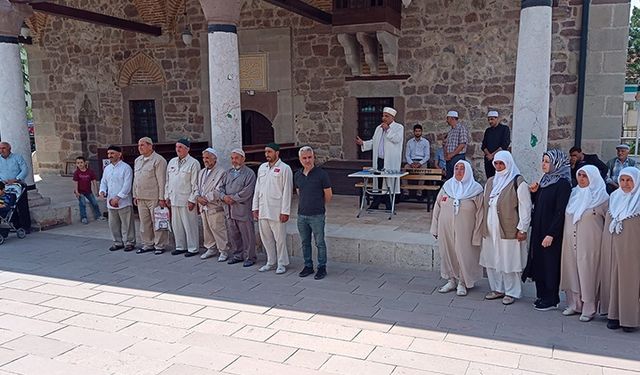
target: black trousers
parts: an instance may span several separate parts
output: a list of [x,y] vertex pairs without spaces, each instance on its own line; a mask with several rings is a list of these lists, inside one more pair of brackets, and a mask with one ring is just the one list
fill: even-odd
[[455,155],[452,159],[446,162],[446,179],[449,179],[453,177],[455,164],[459,161],[465,159],[465,154],[463,153],[464,154],[459,154]]
[[[370,208],[374,209],[378,209],[380,204],[382,203],[385,205],[386,209],[391,209],[391,203],[388,195],[386,194],[384,195],[373,195],[372,204],[371,202]],[[377,161],[378,170],[382,169],[384,165],[384,159],[382,158],[378,158]]]
[[21,228],[26,231],[30,231],[31,227],[31,219],[29,210],[28,199],[28,194],[26,185],[22,184],[23,192],[21,196],[16,203],[16,210],[13,217],[12,221],[16,229]]
[[495,168],[492,161],[487,159],[485,155],[484,160],[484,164],[485,174],[487,179],[494,176],[496,172]]

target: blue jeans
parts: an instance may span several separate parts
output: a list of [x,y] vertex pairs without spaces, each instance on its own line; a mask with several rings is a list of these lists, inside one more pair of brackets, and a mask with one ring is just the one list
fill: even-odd
[[87,217],[86,207],[85,203],[85,199],[88,200],[92,207],[96,220],[100,218],[101,214],[97,200],[93,193],[82,193],[78,198],[79,203],[79,207],[81,219],[86,219]]
[[327,249],[324,237],[325,235],[325,214],[320,215],[315,215],[311,216],[299,215],[297,221],[297,225],[301,242],[305,267],[313,267],[311,238],[313,234],[318,252],[318,267],[325,267],[327,260]]

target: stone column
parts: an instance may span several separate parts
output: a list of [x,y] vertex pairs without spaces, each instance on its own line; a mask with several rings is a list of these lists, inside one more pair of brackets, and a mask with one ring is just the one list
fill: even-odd
[[242,137],[239,68],[239,55],[237,31],[237,26],[240,16],[241,0],[199,0],[208,24],[209,90],[211,118],[211,144],[223,156],[219,156],[219,163],[226,168],[230,167],[230,155],[231,149],[242,147]]
[[552,0],[522,0],[519,31],[515,83],[512,143],[513,156],[523,176],[530,182],[537,181],[542,174],[540,165],[543,154],[547,148],[549,113],[551,42],[552,32]]
[[23,77],[18,41],[18,37],[23,20],[31,14],[31,10],[28,6],[11,4],[8,0],[0,0],[0,136],[2,140],[11,144],[13,152],[24,157],[29,169],[25,182],[30,186],[34,185],[30,140],[26,120],[26,110]]

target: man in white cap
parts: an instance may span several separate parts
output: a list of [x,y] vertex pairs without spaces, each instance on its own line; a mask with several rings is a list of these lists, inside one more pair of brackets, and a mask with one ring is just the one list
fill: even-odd
[[226,226],[225,221],[223,195],[219,190],[226,175],[226,171],[217,164],[217,154],[214,148],[208,148],[202,152],[204,167],[198,174],[198,191],[196,199],[200,209],[204,235],[204,245],[207,250],[200,258],[205,259],[218,255],[218,262],[223,262],[228,260],[228,251],[229,246]]
[[447,114],[446,121],[451,128],[448,133],[444,148],[446,164],[446,179],[453,177],[454,165],[460,160],[464,160],[466,152],[469,135],[467,128],[463,124],[458,122],[459,116],[457,111],[450,110]]
[[222,200],[225,204],[226,224],[230,246],[228,265],[243,262],[243,267],[249,267],[256,263],[256,240],[252,209],[252,204],[256,181],[256,174],[245,165],[245,154],[242,149],[236,148],[231,151],[231,160],[232,168],[227,173],[221,184],[219,191],[223,196]]
[[609,194],[618,189],[618,176],[621,170],[626,167],[631,167],[636,166],[636,160],[628,157],[630,150],[630,146],[624,143],[616,146],[616,151],[617,157],[610,159],[607,163],[608,172],[606,181],[607,185],[607,191]]
[[171,209],[171,224],[175,239],[176,248],[170,254],[175,255],[185,254],[185,258],[199,254],[199,232],[197,219],[196,200],[198,186],[197,181],[200,165],[198,161],[189,155],[190,143],[188,139],[182,138],[176,142],[176,152],[177,156],[170,160],[167,167],[167,176],[165,188],[165,197],[166,203]]
[[[363,152],[373,150],[372,163],[374,169],[379,170],[383,169],[388,170],[400,171],[402,162],[402,152],[404,136],[404,128],[402,124],[395,122],[396,110],[386,106],[383,110],[382,123],[376,128],[372,139],[364,141],[357,135],[355,143],[360,146]],[[380,203],[384,203],[387,209],[391,209],[391,205],[387,195],[375,195],[370,207],[370,209],[378,209]],[[400,194],[400,187],[398,183],[392,194]],[[393,184],[393,179],[386,179],[385,184],[388,185]],[[376,178],[373,183],[377,182]]]
[[156,231],[154,227],[154,211],[157,206],[166,207],[164,188],[165,190],[167,161],[153,150],[153,141],[148,137],[143,137],[138,142],[138,149],[140,156],[135,159],[134,168],[133,193],[134,203],[138,208],[138,212],[140,220],[140,233],[142,241],[142,247],[137,250],[138,254],[153,250],[156,255],[163,254],[168,237],[168,232],[163,230]]
[[486,177],[487,179],[495,175],[495,168],[493,164],[494,155],[499,151],[503,150],[508,151],[511,142],[510,135],[510,131],[509,127],[500,123],[499,115],[498,111],[490,110],[487,114],[487,120],[490,126],[485,130],[481,148],[484,154],[484,165]]

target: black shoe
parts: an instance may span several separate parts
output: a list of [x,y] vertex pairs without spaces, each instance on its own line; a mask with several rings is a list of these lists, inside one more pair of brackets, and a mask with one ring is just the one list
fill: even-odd
[[539,305],[542,301],[542,299],[540,298],[536,298],[534,302],[533,303],[534,307],[535,306]]
[[127,252],[133,251],[135,248],[135,246],[133,245],[127,245],[124,247],[124,251]]
[[299,272],[299,277],[306,277],[314,273],[314,268],[312,267],[306,267],[306,265],[300,273]]
[[138,248],[136,251],[137,254],[141,254],[154,250],[152,249]]
[[421,196],[418,196],[417,198],[418,202],[423,202],[425,201],[425,197]]
[[317,271],[314,277],[315,280],[320,280],[324,278],[327,274],[326,269],[326,267],[318,267]]
[[255,263],[255,261],[248,259],[249,260],[245,260],[243,264],[243,267],[250,267],[254,265]]
[[186,250],[176,250],[178,249],[171,251],[171,255],[179,255],[184,254],[188,251]]
[[124,248],[124,246],[122,245],[112,245],[109,249],[109,251],[116,251]]
[[620,327],[620,323],[618,319],[608,319],[607,326],[608,329],[613,329],[611,330],[619,329]]
[[558,308],[558,306],[557,304],[547,303],[543,301],[539,302],[541,303],[535,305],[535,310],[542,311],[547,311],[554,310]]
[[195,251],[197,252],[187,252],[183,255],[186,257],[192,257],[198,255],[199,255],[199,251]]
[[227,264],[231,265],[236,264],[244,261],[242,259],[238,259],[238,258],[233,257],[231,258],[227,261]]
[[637,327],[626,327],[622,326],[622,330],[627,333],[635,332],[637,329]]

